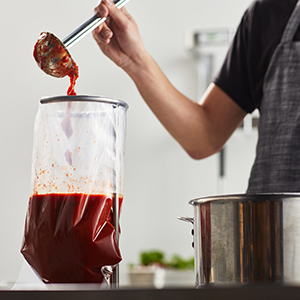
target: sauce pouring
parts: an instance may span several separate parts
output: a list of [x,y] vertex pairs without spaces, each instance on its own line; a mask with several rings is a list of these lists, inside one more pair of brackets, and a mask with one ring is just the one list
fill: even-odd
[[[48,32],[42,32],[34,48],[34,57],[39,67],[47,74],[54,77],[61,78],[68,76],[70,77],[70,86],[67,93],[69,95],[76,95],[74,88],[78,75],[78,68],[75,62],[71,56],[67,48],[69,48],[94,29],[106,20],[106,18],[101,18],[97,15],[94,15],[62,41],[53,34]],[[114,4],[120,9],[130,0],[113,0]]]
[[33,54],[36,61],[41,70],[47,74],[57,78],[62,78],[66,76],[70,76],[70,86],[67,92],[68,95],[76,95],[74,88],[76,81],[78,77],[78,67],[65,46],[54,34],[47,32],[42,32],[36,44],[35,45]]

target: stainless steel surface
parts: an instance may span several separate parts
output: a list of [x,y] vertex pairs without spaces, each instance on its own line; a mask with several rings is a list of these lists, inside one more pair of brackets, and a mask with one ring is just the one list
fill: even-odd
[[[99,18],[99,15],[95,15],[89,19],[64,39],[61,41],[64,43],[65,47],[69,48],[81,39],[106,20],[106,18]],[[130,0],[114,0],[115,5],[120,9],[122,7]]]
[[[112,222],[115,229],[115,233],[118,245],[119,245],[119,217],[120,213],[119,200],[119,194],[117,193],[115,193],[113,201],[113,218]],[[119,265],[118,265],[114,268],[110,282],[110,287],[113,289],[118,289],[119,287]]]
[[254,195],[233,195],[201,198],[190,201],[194,208],[194,234],[196,286],[201,287],[206,284],[253,283],[265,283],[274,282],[300,285],[300,194],[259,194]]
[[66,101],[64,102],[81,101],[87,102],[86,101],[96,102],[100,102],[115,105],[125,107],[123,108],[128,109],[128,104],[123,101],[120,100],[115,98],[99,96],[87,95],[74,95],[68,96],[65,95],[61,96],[56,96],[42,97],[40,101],[41,104],[52,103]]
[[110,288],[113,289],[119,289],[119,265],[117,265],[113,271],[110,282]]

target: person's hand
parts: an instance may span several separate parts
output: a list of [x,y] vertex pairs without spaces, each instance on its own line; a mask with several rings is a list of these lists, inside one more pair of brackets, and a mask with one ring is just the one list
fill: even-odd
[[134,20],[124,7],[119,10],[113,3],[111,0],[104,0],[95,8],[95,12],[102,18],[106,18],[108,19],[93,31],[93,36],[99,46],[105,55],[126,71],[135,67],[142,59],[146,52],[136,24]]

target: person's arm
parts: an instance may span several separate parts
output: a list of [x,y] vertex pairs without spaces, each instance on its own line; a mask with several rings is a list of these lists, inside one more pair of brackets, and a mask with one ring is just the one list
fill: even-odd
[[170,133],[181,145],[192,158],[199,159],[204,158],[213,154],[221,149],[227,140],[239,125],[247,113],[237,105],[228,95],[215,85],[211,84],[201,99],[200,103],[196,103],[182,94],[172,85],[152,58],[147,52],[144,47],[135,22],[125,9],[118,10],[113,4],[109,5],[107,0],[104,0],[95,10],[103,17],[109,16],[106,24],[103,24],[93,32],[94,37],[103,52],[127,73],[135,83],[142,97],[159,120]]

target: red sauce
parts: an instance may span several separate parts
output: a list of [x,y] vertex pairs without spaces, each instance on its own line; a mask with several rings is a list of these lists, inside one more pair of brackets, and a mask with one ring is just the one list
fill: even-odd
[[[101,283],[104,278],[101,272],[102,267],[108,265],[113,266],[119,263],[122,259],[115,235],[115,231],[112,222],[112,198],[104,195],[68,194],[48,194],[46,195],[33,195],[29,200],[29,206],[26,219],[24,239],[23,245],[21,251],[27,261],[45,282],[56,283]],[[120,207],[122,204],[122,198],[119,198]]]
[[78,72],[78,68],[76,65],[76,67],[73,71],[73,72],[68,75],[70,78],[70,85],[67,91],[67,95],[76,95],[76,93],[74,89],[76,82],[77,78],[79,77]]
[[35,60],[37,61],[35,62],[38,62],[38,58],[37,51],[39,40],[35,43],[34,48],[33,55]]
[[67,91],[67,95],[77,95],[74,89],[77,78],[79,77],[78,72],[78,67],[68,51],[65,47],[63,43],[54,35],[50,33],[46,32],[42,32],[39,38],[34,47],[33,55],[37,63],[41,69],[47,74],[55,77],[60,78],[67,76],[71,77],[70,78],[70,85]]

